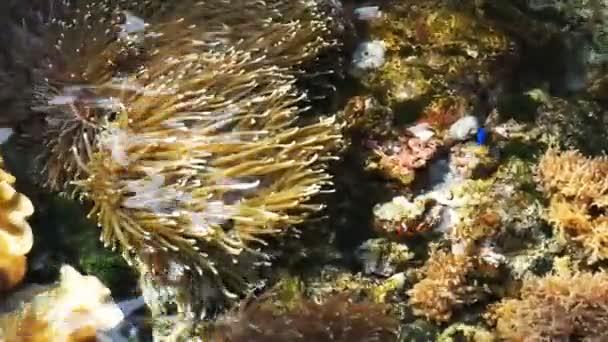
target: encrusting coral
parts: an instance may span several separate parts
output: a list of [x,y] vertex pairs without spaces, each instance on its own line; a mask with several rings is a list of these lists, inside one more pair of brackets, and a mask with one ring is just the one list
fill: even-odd
[[59,283],[48,287],[25,289],[11,297],[11,303],[6,304],[10,312],[0,315],[0,340],[7,341],[25,341],[74,342],[95,340],[99,331],[110,329],[122,321],[124,315],[117,305],[110,299],[110,291],[96,278],[92,276],[83,276],[70,266],[65,265],[61,269]]
[[501,341],[558,341],[575,339],[585,341],[599,341],[607,339],[608,323],[608,275],[603,272],[594,273],[588,272],[572,271],[569,266],[565,267],[559,267],[555,273],[542,277],[537,277],[525,279],[518,298],[504,300],[496,305],[489,316],[496,322],[496,333]]
[[[307,96],[297,87],[298,75],[306,63],[314,63],[321,51],[338,45],[332,35],[340,25],[326,13],[336,8],[320,2],[275,0],[263,3],[256,1],[205,1],[177,8],[145,20],[100,1],[76,11],[77,20],[52,20],[50,32],[58,34],[48,66],[41,70],[49,81],[41,88],[39,109],[45,114],[47,123],[45,141],[47,151],[41,158],[49,188],[74,192],[94,205],[90,213],[102,228],[102,240],[110,247],[120,247],[126,259],[155,279],[152,284],[172,283],[189,296],[212,296],[211,286],[228,298],[233,298],[255,284],[246,273],[267,262],[268,255],[258,249],[265,244],[268,236],[274,237],[324,206],[308,200],[332,185],[326,167],[341,139],[340,126],[332,116],[311,121],[301,116]],[[178,306],[179,311],[196,312],[188,303],[202,305],[200,300],[194,298]],[[191,280],[199,276],[215,285]]]
[[273,307],[262,303],[254,303],[240,312],[234,317],[229,317],[218,323],[217,332],[211,340],[229,342],[250,341],[255,342],[274,341],[278,342],[285,341],[345,341],[397,341],[398,321],[385,313],[386,309],[383,305],[365,301],[361,302],[355,302],[347,295],[342,294],[333,296],[320,303],[303,300],[295,307],[285,312],[274,312]]
[[25,255],[29,252],[33,244],[33,237],[32,230],[26,219],[34,213],[34,208],[30,200],[24,195],[16,191],[13,187],[15,178],[2,169],[4,163],[0,157],[0,292],[6,291],[18,285],[25,275],[26,269],[26,259]]
[[370,141],[373,154],[368,162],[367,168],[371,170],[377,169],[388,177],[399,180],[404,185],[408,185],[414,181],[416,170],[425,167],[428,161],[434,157],[440,145],[440,141],[436,138],[432,137],[426,140],[409,134],[410,135],[401,135],[397,139],[380,142]]
[[540,160],[538,170],[538,179],[544,190],[551,200],[546,216],[548,221],[554,225],[562,239],[575,241],[581,245],[590,262],[608,259],[608,216],[606,212],[608,208],[608,160],[604,157],[588,158],[576,151],[558,152],[551,147]]

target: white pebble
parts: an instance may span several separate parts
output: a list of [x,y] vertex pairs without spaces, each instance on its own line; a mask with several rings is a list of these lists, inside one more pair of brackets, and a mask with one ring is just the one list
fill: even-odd
[[381,16],[381,11],[379,10],[379,6],[364,6],[355,9],[354,12],[356,19],[364,21],[375,19]]
[[479,123],[478,119],[474,116],[469,115],[462,118],[452,124],[449,130],[448,134],[451,139],[459,141],[463,141],[467,139],[476,133],[479,128]]
[[368,71],[376,69],[382,66],[385,62],[385,58],[386,48],[384,42],[379,40],[375,40],[373,41],[367,41],[360,43],[353,54],[351,73],[355,76],[359,76]]
[[417,138],[418,138],[424,142],[426,142],[432,138],[435,134],[432,129],[431,129],[429,124],[425,123],[421,123],[407,128],[407,130]]

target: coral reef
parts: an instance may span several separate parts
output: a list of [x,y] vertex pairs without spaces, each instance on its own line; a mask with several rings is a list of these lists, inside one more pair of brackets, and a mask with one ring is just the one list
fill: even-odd
[[[111,322],[93,319],[88,327],[65,332],[67,340],[123,335],[144,340],[242,341],[325,340],[448,341],[606,340],[605,295],[608,221],[607,138],[607,0],[542,1],[426,0],[413,1],[233,0],[63,0],[58,2],[9,0],[0,4],[1,36],[7,42],[0,55],[0,100],[7,112],[0,122],[17,132],[16,146],[32,148],[33,154],[2,145],[12,177],[5,181],[29,196],[37,210],[30,220],[37,241],[28,256],[26,284],[54,282],[59,265],[68,264],[103,281],[115,298],[139,297],[120,303],[126,317],[112,332],[100,332],[98,324],[110,326],[120,319],[102,284],[80,284],[100,292],[87,306],[111,308]],[[4,334],[20,335],[29,327],[43,339],[56,332],[56,322],[32,313],[61,291],[55,286],[27,287],[27,292],[9,292],[5,303],[26,302],[4,318]],[[25,248],[17,261],[0,257],[0,268],[12,287],[23,274]],[[92,221],[79,218],[83,206],[67,208],[74,199],[81,200]],[[36,167],[9,163],[37,155]]]
[[2,311],[11,311],[0,315],[0,339],[7,341],[89,341],[96,338],[98,331],[111,329],[123,319],[123,314],[110,297],[110,292],[97,278],[90,276],[83,276],[71,267],[66,265],[61,270],[61,278],[58,284],[47,287],[39,287],[27,288],[15,294],[8,303],[3,303]]
[[385,47],[384,62],[377,70],[370,70],[361,77],[362,81],[375,92],[382,94],[383,100],[394,108],[409,101],[418,101],[435,94],[447,95],[447,89],[451,87],[462,90],[462,94],[470,94],[467,87],[474,84],[488,86],[497,80],[493,73],[497,68],[497,61],[503,62],[502,68],[508,68],[509,63],[503,63],[513,55],[514,44],[503,32],[489,21],[474,15],[474,9],[467,5],[458,8],[446,6],[444,1],[428,0],[417,3],[394,3],[377,18],[369,21],[369,34],[372,39],[383,43]]
[[2,228],[0,230],[0,292],[4,292],[14,287],[19,284],[25,275],[26,269],[26,259],[25,255],[29,252],[33,244],[33,234],[27,218],[33,214],[34,208],[30,200],[24,195],[16,191],[13,187],[15,178],[2,169],[4,162],[0,156],[0,225]]
[[278,313],[263,303],[253,303],[235,315],[218,322],[215,335],[212,340],[229,342],[248,341],[306,341],[310,340],[319,341],[397,341],[398,321],[385,314],[386,308],[382,305],[366,301],[355,302],[347,295],[342,294],[331,297],[320,303],[303,300],[293,309],[286,312]]
[[606,338],[606,330],[608,326],[607,306],[608,290],[608,281],[606,273],[602,272],[597,273],[573,271],[568,268],[558,268],[555,273],[546,276],[525,279],[518,298],[506,299],[496,305],[490,315],[496,323],[496,333],[499,340],[514,341],[524,341],[570,340],[575,338],[583,340],[602,340]]

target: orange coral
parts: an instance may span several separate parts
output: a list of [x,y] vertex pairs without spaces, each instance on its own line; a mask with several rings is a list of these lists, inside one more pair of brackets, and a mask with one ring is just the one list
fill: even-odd
[[501,341],[568,341],[572,340],[591,341],[605,341],[608,337],[608,274],[604,273],[576,272],[560,271],[555,274],[540,278],[525,279],[519,299],[507,299],[496,305],[490,315],[496,321],[496,333]]
[[468,277],[475,269],[476,261],[471,257],[462,253],[457,255],[440,251],[432,251],[429,259],[426,263],[423,271],[426,277],[407,292],[410,297],[409,302],[413,309],[414,314],[439,322],[445,322],[450,320],[454,311],[468,304],[472,304],[478,300],[480,294],[478,286],[469,284]]
[[460,118],[464,116],[466,112],[470,109],[470,103],[463,97],[448,96],[439,98],[430,103],[424,110],[422,117],[417,121],[421,123],[427,123],[433,127],[440,130],[446,130],[455,122]]

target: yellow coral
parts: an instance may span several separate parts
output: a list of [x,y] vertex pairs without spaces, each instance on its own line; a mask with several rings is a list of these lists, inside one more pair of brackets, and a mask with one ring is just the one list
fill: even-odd
[[467,277],[475,268],[475,259],[464,254],[460,255],[433,250],[430,257],[426,263],[423,270],[425,278],[407,292],[410,297],[409,302],[413,309],[414,314],[439,322],[449,321],[454,311],[465,305],[478,301],[479,288],[469,283]]
[[[33,241],[33,236],[31,228],[26,219],[33,214],[34,209],[30,200],[25,196],[17,192],[12,185],[15,181],[15,178],[0,168],[0,291],[5,291],[15,286],[20,282],[24,275],[26,266],[25,257],[32,247]],[[2,167],[3,162],[0,157],[0,167]]]
[[496,332],[501,341],[568,341],[574,339],[588,341],[603,341],[607,339],[606,328],[608,324],[608,274],[604,273],[576,272],[559,270],[554,274],[540,278],[531,278],[524,281],[519,299],[507,299],[496,305],[489,316],[496,321]]
[[45,342],[66,342],[89,341],[96,336],[97,331],[110,329],[117,325],[124,317],[117,305],[113,303],[110,297],[110,291],[96,278],[92,276],[84,276],[68,265],[61,267],[61,278],[58,284],[36,294],[31,298],[30,291],[26,290],[13,294],[18,306],[14,311],[0,316],[0,340],[10,342],[14,341]]
[[562,239],[576,241],[582,246],[591,263],[601,260],[608,259],[608,216],[605,211],[608,207],[608,159],[604,157],[588,158],[576,151],[557,152],[554,148],[550,148],[541,159],[538,170],[538,178],[545,191],[550,198],[550,205],[547,211],[547,220],[553,224]]
[[608,176],[608,157],[587,158],[579,152],[572,150],[560,152],[553,148],[549,148],[539,162],[538,174],[540,182],[547,193],[552,194],[559,194],[569,199],[588,205],[594,205],[600,208],[604,208],[608,207]]
[[589,215],[585,207],[577,204],[566,201],[559,197],[551,199],[549,208],[547,212],[547,218],[558,230],[560,238],[566,241],[575,241],[581,244],[588,255],[591,262],[608,259],[608,216],[602,215],[595,217]]

